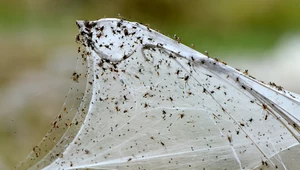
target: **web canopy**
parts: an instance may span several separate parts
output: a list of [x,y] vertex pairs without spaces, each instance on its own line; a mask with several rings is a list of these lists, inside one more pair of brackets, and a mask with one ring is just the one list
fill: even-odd
[[[81,103],[72,120],[69,118],[65,131],[61,132],[61,139],[56,142],[50,142],[54,148],[46,149],[44,143],[49,141],[58,134],[54,131],[60,127],[53,126],[48,135],[21,166],[33,169],[184,169],[290,169],[300,166],[296,159],[299,151],[299,130],[300,104],[299,95],[289,92],[274,84],[268,85],[256,80],[246,72],[241,72],[216,59],[204,55],[141,24],[117,19],[102,19],[97,21],[76,21],[80,31],[77,40],[80,44],[79,52],[80,60],[86,67],[87,72],[79,71],[75,76],[80,73],[86,85],[84,93],[77,95]],[[63,126],[67,120],[62,116],[56,120]]]

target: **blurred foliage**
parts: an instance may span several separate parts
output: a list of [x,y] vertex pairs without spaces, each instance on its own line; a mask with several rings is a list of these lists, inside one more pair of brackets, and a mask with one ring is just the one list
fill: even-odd
[[101,0],[63,0],[61,1],[49,0],[40,1],[36,0],[22,0],[15,2],[13,1],[1,2],[0,9],[1,32],[5,32],[11,34],[16,34],[30,30],[34,31],[37,30],[46,34],[50,37],[53,34],[69,36],[74,36],[77,31],[74,22],[77,19],[85,19],[92,20],[104,17],[117,17],[119,14],[129,20],[138,21],[151,24],[152,28],[160,29],[163,33],[180,35],[183,41],[189,43],[193,42],[199,49],[213,51],[239,49],[264,49],[272,46],[278,37],[287,32],[294,32],[299,30],[300,26],[300,5],[299,1],[262,0],[240,1],[231,1],[225,0],[215,1],[201,0],[193,1],[171,0],[109,0],[105,1]]
[[[0,48],[1,52],[0,63],[0,89],[16,75],[17,75],[25,69],[39,67],[39,63],[43,62],[55,48],[69,45],[74,46],[74,51],[76,51],[76,44],[74,40],[77,33],[77,28],[75,25],[75,19],[95,20],[103,17],[123,17],[131,21],[136,21],[148,24],[154,29],[158,29],[163,33],[171,37],[175,34],[181,38],[182,42],[188,45],[193,44],[197,50],[203,52],[207,50],[212,55],[230,51],[241,51],[244,53],[255,52],[271,48],[282,35],[292,33],[298,33],[300,29],[300,1],[296,0],[289,0],[285,1],[279,0],[221,0],[217,1],[213,0],[192,0],[188,1],[180,0],[42,0],[11,0],[7,1],[3,0],[0,3]],[[11,124],[11,127],[3,126],[0,127],[0,152],[6,164],[11,166],[22,157],[28,153],[28,149],[19,149],[23,146],[17,140],[22,140],[23,135],[31,135],[27,132],[20,136],[13,135],[17,128],[13,121],[5,124]],[[42,124],[40,118],[34,118],[33,114],[22,116],[20,118],[35,124],[35,126],[29,128],[32,132],[32,141],[26,141],[26,146],[34,146],[40,138],[36,136],[37,130],[43,135],[47,130],[50,124]],[[39,122],[41,129],[36,129],[36,121]],[[5,119],[0,114],[2,121],[5,121]],[[7,145],[12,145],[17,147],[7,147]],[[19,151],[18,156],[15,155],[16,151]]]

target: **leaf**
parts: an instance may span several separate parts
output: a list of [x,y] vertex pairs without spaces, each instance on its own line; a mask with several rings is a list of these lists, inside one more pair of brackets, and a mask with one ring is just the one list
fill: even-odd
[[[74,119],[70,119],[72,114],[63,113],[41,143],[34,150],[25,162],[21,164],[19,168],[29,167],[32,169],[178,169],[294,169],[300,165],[296,158],[299,151],[300,99],[299,95],[285,90],[275,84],[265,84],[248,75],[247,71],[241,72],[216,59],[211,58],[200,53],[141,24],[117,19],[101,19],[97,21],[76,21],[80,31],[77,40],[81,46],[79,50],[80,61],[87,66],[87,72],[79,71],[75,74],[86,75],[86,79],[80,80],[86,82],[86,88],[82,97],[81,94],[73,95],[80,98],[80,106],[77,110]],[[68,124],[65,130],[60,129],[64,124]],[[59,139],[62,135],[60,141],[56,142],[53,138]]]

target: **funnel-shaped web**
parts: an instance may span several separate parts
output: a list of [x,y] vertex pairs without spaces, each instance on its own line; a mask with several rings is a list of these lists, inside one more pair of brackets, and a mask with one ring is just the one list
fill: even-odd
[[[299,148],[300,102],[299,95],[289,92],[274,84],[268,85],[256,80],[246,72],[241,72],[216,59],[210,58],[184,45],[140,24],[117,19],[102,19],[95,21],[76,21],[80,31],[77,40],[81,46],[78,50],[80,56],[78,60],[83,65],[73,75],[73,79],[86,83],[85,90],[80,91],[79,84],[68,96],[69,103],[65,103],[65,108],[53,123],[53,127],[42,141],[18,168],[46,169],[200,169],[294,169],[300,166],[298,159]],[[77,100],[81,104],[77,110],[72,107]]]

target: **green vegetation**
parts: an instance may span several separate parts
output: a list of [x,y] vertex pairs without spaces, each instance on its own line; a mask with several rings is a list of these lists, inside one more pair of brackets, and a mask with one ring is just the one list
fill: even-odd
[[103,17],[116,17],[120,14],[129,20],[135,20],[151,24],[152,28],[160,29],[164,33],[171,34],[176,33],[185,42],[189,44],[194,43],[199,50],[221,51],[244,50],[255,50],[264,49],[272,47],[278,38],[287,32],[297,32],[300,27],[299,14],[300,4],[298,1],[283,1],[278,0],[270,1],[263,0],[241,1],[218,1],[217,3],[212,1],[191,1],[169,0],[161,1],[157,0],[149,1],[130,0],[124,1],[84,1],[76,0],[54,1],[21,1],[15,2],[7,2],[0,5],[0,9],[1,33],[5,32],[13,36],[17,33],[24,32],[30,30],[38,30],[51,37],[54,33],[57,37],[64,36],[74,36],[77,31],[74,25],[74,20],[79,19],[87,19],[91,20]]

